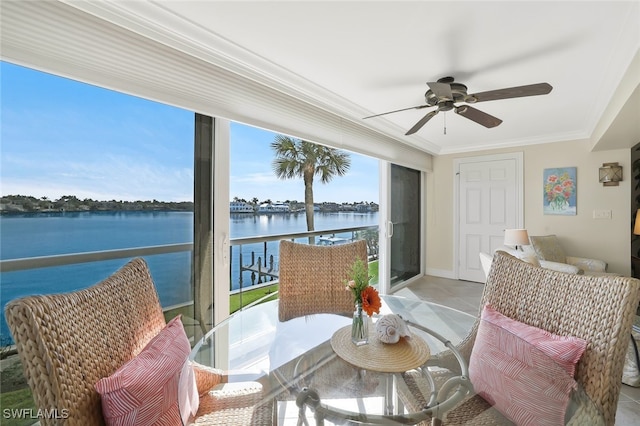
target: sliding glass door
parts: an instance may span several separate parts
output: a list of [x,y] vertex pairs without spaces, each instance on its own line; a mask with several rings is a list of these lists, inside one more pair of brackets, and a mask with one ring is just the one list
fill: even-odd
[[392,288],[400,283],[420,274],[421,258],[421,172],[416,170],[397,165],[391,163],[390,196],[390,220],[391,224],[390,253],[390,284]]

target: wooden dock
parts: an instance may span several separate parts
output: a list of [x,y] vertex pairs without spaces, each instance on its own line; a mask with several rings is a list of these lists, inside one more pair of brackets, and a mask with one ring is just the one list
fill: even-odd
[[268,262],[266,258],[264,260],[259,256],[256,260],[255,252],[251,251],[251,263],[247,264],[243,264],[243,257],[241,252],[240,255],[240,284],[242,287],[243,281],[243,271],[251,271],[251,285],[254,285],[264,283],[268,281],[274,281],[278,279],[279,275],[278,265],[274,261],[273,255],[269,255]]

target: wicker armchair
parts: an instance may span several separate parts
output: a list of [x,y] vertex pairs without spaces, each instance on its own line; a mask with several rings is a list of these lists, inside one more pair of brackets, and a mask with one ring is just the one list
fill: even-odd
[[[94,388],[99,379],[112,375],[117,369],[137,355],[153,337],[165,327],[165,321],[156,290],[145,261],[141,259],[134,259],[105,280],[87,289],[63,294],[28,297],[12,301],[5,307],[5,315],[37,407],[43,410],[64,409],[68,419],[40,419],[43,425],[59,424],[84,426],[104,424],[100,396]],[[194,365],[197,386],[200,395],[200,408],[197,414],[198,424],[271,424],[272,415],[268,404],[253,409],[262,402],[260,385],[256,383],[243,390],[225,391],[226,376],[221,371]]]
[[352,314],[354,310],[353,300],[345,290],[344,281],[347,277],[353,263],[360,257],[367,265],[367,247],[365,239],[346,244],[331,246],[317,246],[297,243],[284,240],[280,242],[279,255],[279,318],[281,322],[304,315],[322,313]]
[[[351,243],[329,246],[307,245],[284,240],[279,243],[279,320],[283,322],[297,317],[314,314],[329,313],[352,316],[355,308],[353,297],[345,288],[344,280],[348,278],[352,266],[357,259],[361,259],[368,266],[367,244],[365,240],[359,240]],[[324,398],[361,398],[364,392],[374,392],[369,389],[356,390],[350,385],[360,377],[358,368],[347,365],[339,361],[328,340],[313,349],[313,361],[319,364],[328,363],[321,369],[309,375],[296,375],[295,371],[300,362],[307,362],[304,356],[292,360],[276,369],[273,376],[279,383],[279,387],[289,389],[276,397],[279,401],[295,400],[303,384],[315,390]],[[339,389],[335,389],[336,379],[345,385]]]
[[[640,299],[640,280],[628,277],[592,276],[562,273],[529,264],[501,251],[496,251],[479,306],[489,304],[508,317],[559,335],[569,335],[581,338],[588,342],[586,350],[577,365],[575,377],[593,403],[591,407],[601,411],[606,425],[614,426],[623,367],[629,340],[629,335],[636,308]],[[463,424],[486,425],[511,424],[504,417],[480,397],[476,395],[446,415],[444,424]],[[593,417],[594,410],[579,408],[567,423],[572,425],[597,424]],[[458,348],[468,362],[475,341],[479,323],[479,319]],[[409,386],[424,386],[419,377],[411,376]],[[446,352],[441,358],[451,358],[451,368],[456,368],[456,362]],[[410,408],[419,409],[420,402],[408,401]]]

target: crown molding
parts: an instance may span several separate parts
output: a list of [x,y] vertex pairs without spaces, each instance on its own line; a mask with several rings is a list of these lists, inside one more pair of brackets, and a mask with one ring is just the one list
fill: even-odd
[[523,139],[517,139],[505,141],[498,143],[488,143],[472,146],[464,145],[466,146],[448,148],[444,147],[440,150],[440,155],[446,155],[467,153],[487,150],[491,150],[513,148],[551,143],[566,142],[580,140],[588,140],[588,135],[584,132],[569,132],[571,133],[558,134],[551,137],[535,137]]

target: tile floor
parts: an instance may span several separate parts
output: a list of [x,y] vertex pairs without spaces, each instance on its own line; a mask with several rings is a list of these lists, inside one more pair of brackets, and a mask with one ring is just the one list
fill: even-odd
[[[480,298],[483,290],[483,285],[479,283],[428,276],[409,285],[396,294],[408,297],[415,297],[454,308],[474,315],[478,314]],[[622,384],[621,394],[619,398],[615,426],[640,426],[640,388],[635,388]]]

